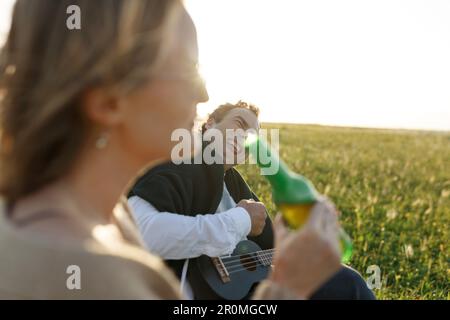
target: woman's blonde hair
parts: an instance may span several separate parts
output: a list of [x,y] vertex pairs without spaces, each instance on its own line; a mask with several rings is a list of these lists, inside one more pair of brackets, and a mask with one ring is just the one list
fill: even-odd
[[[79,106],[79,98],[86,89],[97,86],[111,86],[119,94],[128,92],[151,79],[151,75],[159,68],[166,47],[168,31],[174,24],[178,0],[18,0],[15,5],[9,34],[0,54],[0,192],[8,201],[13,201],[36,190],[60,177],[70,169],[85,139],[89,126]],[[77,5],[81,11],[81,30],[69,30],[66,24],[68,18],[67,7]]]

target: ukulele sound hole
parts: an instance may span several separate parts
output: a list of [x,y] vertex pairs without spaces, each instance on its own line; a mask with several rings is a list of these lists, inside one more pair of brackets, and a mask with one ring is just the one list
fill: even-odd
[[256,260],[250,255],[242,255],[240,259],[241,265],[246,269],[249,271],[255,271],[256,269]]

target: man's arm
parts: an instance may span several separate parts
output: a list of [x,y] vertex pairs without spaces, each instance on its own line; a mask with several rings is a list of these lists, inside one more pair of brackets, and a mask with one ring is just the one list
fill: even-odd
[[153,207],[149,202],[137,196],[133,196],[128,201],[143,239],[149,250],[167,260],[177,260],[197,257],[204,254],[214,257],[229,254],[234,250],[236,246],[251,230],[251,221],[248,213],[243,207],[237,207],[221,213],[193,216],[186,216],[174,213],[164,212],[160,212]]

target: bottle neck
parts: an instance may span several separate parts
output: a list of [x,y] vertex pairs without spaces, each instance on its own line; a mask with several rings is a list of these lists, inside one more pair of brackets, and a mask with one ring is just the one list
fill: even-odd
[[[256,161],[259,167],[267,169],[267,175],[263,171],[263,176],[269,181],[273,188],[280,189],[288,185],[288,183],[291,178],[291,171],[288,167],[280,158],[278,154],[272,150],[265,140],[255,137],[254,140],[247,145],[247,148],[249,152]],[[273,168],[277,169],[273,173]]]

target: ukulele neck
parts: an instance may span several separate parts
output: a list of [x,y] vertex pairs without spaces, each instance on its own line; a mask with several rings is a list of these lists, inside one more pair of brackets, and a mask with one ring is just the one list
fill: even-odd
[[241,255],[226,256],[218,257],[211,258],[214,266],[217,272],[223,283],[231,282],[230,274],[234,272],[238,272],[245,269],[250,270],[255,267],[259,265],[266,266],[271,266],[273,257],[274,249],[267,249]]

